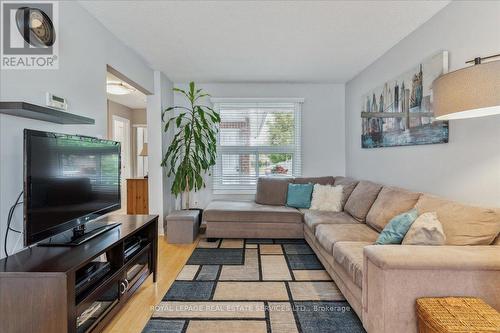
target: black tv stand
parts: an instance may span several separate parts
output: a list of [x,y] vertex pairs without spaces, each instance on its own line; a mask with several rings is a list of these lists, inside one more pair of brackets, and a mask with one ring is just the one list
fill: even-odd
[[[43,247],[35,246],[12,255],[0,261],[0,332],[98,333],[103,331],[105,327],[149,277],[156,281],[158,247],[158,215],[124,215],[106,217],[101,221],[109,224],[121,222],[120,226],[103,233],[80,246],[66,247]],[[90,276],[91,270],[90,266],[107,266],[104,272]],[[141,239],[140,247],[127,256],[132,245],[136,244],[136,239]],[[91,276],[83,287],[80,282]]]
[[37,244],[39,246],[77,246],[107,231],[119,226],[122,223],[103,223],[99,221],[95,221],[80,225],[79,226],[43,241]]

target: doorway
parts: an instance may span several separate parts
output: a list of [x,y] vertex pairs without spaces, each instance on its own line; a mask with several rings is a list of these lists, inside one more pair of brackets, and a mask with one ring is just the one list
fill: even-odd
[[[130,177],[131,176],[130,149],[131,142],[130,129],[130,120],[126,118],[115,115],[112,115],[112,140],[116,141],[121,143],[121,169],[122,181]],[[123,183],[122,186],[123,189]]]
[[127,199],[133,200],[138,195],[131,193],[132,197],[128,198],[127,188],[129,184],[138,184],[139,179],[141,184],[148,181],[147,178],[148,171],[147,166],[148,153],[147,146],[147,95],[142,91],[140,87],[134,85],[133,81],[127,79],[115,70],[108,66],[108,71],[106,75],[108,125],[107,127],[108,139],[116,141],[121,143],[121,178],[120,182],[121,190],[121,205],[122,209],[116,213],[123,214],[128,212],[127,205],[133,203]]

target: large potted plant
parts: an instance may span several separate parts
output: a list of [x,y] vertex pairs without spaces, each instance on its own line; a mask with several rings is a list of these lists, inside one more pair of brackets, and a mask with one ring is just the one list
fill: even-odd
[[[183,194],[183,208],[190,209],[190,192],[200,190],[206,186],[204,177],[216,161],[216,137],[220,120],[219,114],[210,107],[200,103],[203,98],[210,96],[201,89],[196,88],[195,83],[190,81],[188,91],[174,87],[173,92],[182,94],[188,101],[188,106],[173,106],[166,109],[162,114],[162,120],[164,124],[164,131],[168,132],[169,128],[174,127],[174,135],[161,164],[166,170],[168,177],[174,176],[171,188],[171,192],[176,198],[179,194]],[[164,120],[168,116],[168,120]]]

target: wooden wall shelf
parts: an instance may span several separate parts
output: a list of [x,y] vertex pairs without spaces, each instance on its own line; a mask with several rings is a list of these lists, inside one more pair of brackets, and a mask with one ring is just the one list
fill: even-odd
[[92,125],[95,124],[95,120],[91,118],[85,117],[54,109],[25,102],[0,102],[0,114],[6,114],[14,116],[27,118],[61,124],[88,124]]

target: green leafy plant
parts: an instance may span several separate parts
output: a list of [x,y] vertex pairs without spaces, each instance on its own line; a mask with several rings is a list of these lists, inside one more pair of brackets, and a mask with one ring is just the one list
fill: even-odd
[[[210,107],[199,103],[201,98],[210,96],[201,89],[197,89],[194,82],[190,82],[188,91],[176,88],[172,91],[184,95],[189,102],[189,106],[173,106],[166,109],[162,114],[162,120],[164,124],[164,131],[167,132],[173,125],[175,133],[161,164],[166,170],[168,177],[174,176],[171,191],[176,197],[180,194],[185,193],[185,207],[189,209],[189,191],[198,191],[206,186],[204,176],[216,162],[216,137],[220,120],[219,114]],[[165,121],[167,114],[170,118]]]
[[[283,114],[277,113],[269,124],[269,128],[270,142],[273,145],[291,145],[293,140],[293,134],[291,135],[289,134],[294,132],[294,118],[292,114]],[[268,155],[270,160],[274,164],[286,161],[291,159],[291,154],[276,153]]]

